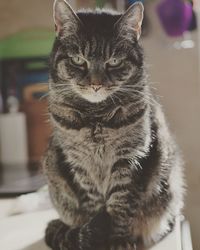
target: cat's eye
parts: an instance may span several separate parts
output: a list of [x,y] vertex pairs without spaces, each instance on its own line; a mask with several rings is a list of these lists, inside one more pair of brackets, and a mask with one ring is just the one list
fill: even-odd
[[107,62],[107,64],[108,66],[113,67],[117,67],[121,65],[122,61],[121,59],[113,58],[111,59]]
[[86,62],[83,58],[79,56],[74,56],[76,57],[71,57],[71,60],[74,65],[81,66],[85,64]]

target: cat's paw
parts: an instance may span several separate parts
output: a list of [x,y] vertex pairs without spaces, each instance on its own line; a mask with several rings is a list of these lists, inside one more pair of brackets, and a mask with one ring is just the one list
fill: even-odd
[[119,238],[112,239],[112,241],[111,241],[109,250],[137,250],[137,246],[135,242],[132,238],[126,237],[122,237],[124,238],[117,237]]
[[110,232],[111,226],[111,218],[107,211],[105,210],[104,210],[100,212],[90,220],[89,224],[90,228],[98,232],[100,232],[104,234],[106,233],[104,232]]
[[95,216],[86,224],[81,228],[80,232],[82,236],[83,237],[80,237],[84,239],[84,243],[87,247],[85,248],[90,249],[97,249],[97,247],[104,245],[109,241],[111,225],[111,219],[109,214],[108,214],[105,210],[100,212]]
[[54,250],[60,250],[59,247],[60,243],[64,237],[65,233],[69,230],[69,227],[61,221],[58,219],[54,220],[52,220],[48,225],[45,232],[45,241],[48,246]]
[[102,242],[102,243],[107,242],[110,236],[111,226],[111,218],[109,214],[104,210],[99,213],[89,222],[89,226],[91,230],[93,233],[93,239],[94,243],[99,244]]

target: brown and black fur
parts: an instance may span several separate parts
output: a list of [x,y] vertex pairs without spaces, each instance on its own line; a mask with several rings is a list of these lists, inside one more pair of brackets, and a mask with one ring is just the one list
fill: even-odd
[[[175,217],[180,214],[183,204],[183,187],[182,162],[176,145],[170,133],[161,108],[152,94],[145,72],[143,58],[143,51],[138,42],[140,31],[143,9],[141,4],[134,5],[123,15],[107,11],[83,12],[74,13],[64,0],[57,0],[54,7],[57,35],[51,57],[51,70],[49,88],[49,109],[53,132],[44,161],[44,171],[48,182],[50,195],[53,203],[60,216],[60,220],[51,221],[46,230],[46,242],[53,250],[92,250],[100,249],[105,250],[136,249],[139,244],[147,247],[161,239],[173,228]],[[118,67],[108,68],[104,62],[110,58],[113,54],[124,59]],[[90,64],[79,67],[73,64],[71,59],[80,52]],[[97,93],[92,94],[91,85],[102,83],[101,95]]]

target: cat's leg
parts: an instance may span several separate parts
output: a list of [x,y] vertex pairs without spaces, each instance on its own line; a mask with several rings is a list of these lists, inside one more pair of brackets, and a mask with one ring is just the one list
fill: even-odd
[[134,215],[138,208],[138,204],[140,204],[140,196],[138,191],[133,183],[133,168],[127,160],[124,159],[117,161],[114,165],[112,169],[109,188],[107,192],[107,196],[106,207],[107,211],[111,217],[112,223],[110,245],[111,243],[110,250],[133,250],[137,249],[137,239],[131,234],[130,230]]
[[[167,178],[167,174],[165,171],[165,179],[161,176],[157,176],[156,184],[151,176],[152,175],[147,175],[148,168],[142,169],[136,173],[133,166],[126,160],[121,160],[116,162],[112,170],[110,182],[110,186],[107,193],[107,200],[106,204],[107,212],[110,214],[112,222],[111,237],[111,249],[122,250],[130,249],[133,250],[138,249],[138,243],[140,243],[140,249],[143,245],[148,246],[154,242],[157,242],[160,238],[157,236],[168,233],[169,225],[172,225],[174,219],[173,210],[172,205],[178,206],[174,204],[175,191],[172,193],[171,187]],[[144,181],[144,175],[146,179]]]
[[110,228],[111,223],[110,221],[110,217],[107,212],[104,210],[99,213],[87,223],[81,227],[71,228],[59,220],[54,220],[50,222],[46,230],[45,240],[48,246],[55,250],[91,250],[98,249],[102,246],[103,247],[108,245]]
[[[109,188],[108,188],[107,192],[106,203],[106,209],[110,216],[111,216],[112,226],[110,234],[110,250],[134,250],[143,249],[143,243],[140,234],[135,234],[133,228],[141,226],[135,223],[135,218],[143,218],[143,211],[141,209],[142,204],[144,199],[148,199],[138,185],[138,180],[139,179],[135,178],[136,167],[126,159],[121,159],[114,164],[112,168]],[[139,232],[139,229],[135,230]]]

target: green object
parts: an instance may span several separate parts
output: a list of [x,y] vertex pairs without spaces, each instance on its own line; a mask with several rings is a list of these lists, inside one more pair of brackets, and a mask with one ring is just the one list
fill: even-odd
[[100,8],[104,8],[103,7],[105,3],[105,0],[96,0],[96,6]]
[[34,62],[30,62],[26,63],[26,69],[30,70],[45,69],[47,66],[45,62],[46,61],[36,61]]
[[1,40],[0,41],[0,59],[8,59],[19,58],[36,57],[40,57],[47,56],[50,54],[55,36],[55,33],[52,31],[44,29],[39,29],[41,30],[31,30],[20,32],[8,37]]

